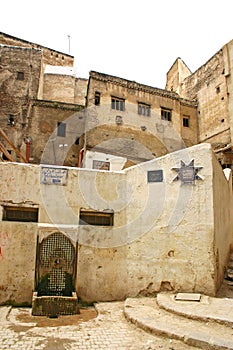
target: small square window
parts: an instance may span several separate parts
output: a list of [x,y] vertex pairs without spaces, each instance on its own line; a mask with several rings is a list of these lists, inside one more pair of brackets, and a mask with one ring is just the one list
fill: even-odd
[[98,105],[96,106],[100,105],[100,93],[99,92],[95,92],[95,105]]
[[[5,155],[3,152],[2,157],[2,159],[5,160],[7,160],[8,162],[9,158],[7,156],[7,152]],[[7,150],[7,151],[9,154],[10,156],[12,154],[12,150]]]
[[138,113],[139,115],[150,116],[150,107],[151,109],[150,105],[149,105],[142,103],[138,103]]
[[190,127],[190,119],[187,115],[186,117],[183,117],[183,127]]
[[64,137],[66,136],[66,123],[60,122],[58,122],[57,125],[57,136]]
[[161,107],[161,118],[162,120],[171,121],[172,119],[172,110],[167,108]]
[[20,80],[24,80],[24,72],[17,72],[17,78],[15,79]]
[[115,110],[122,111],[126,110],[125,109],[125,100],[123,99],[118,98],[114,97],[112,97],[111,102],[111,108]]

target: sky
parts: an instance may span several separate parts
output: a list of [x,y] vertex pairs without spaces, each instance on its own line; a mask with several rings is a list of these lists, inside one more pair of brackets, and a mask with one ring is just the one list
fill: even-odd
[[91,70],[120,77],[140,83],[160,88],[165,88],[166,74],[176,59],[180,56],[193,73],[229,41],[233,39],[233,0],[227,0],[136,0],[62,0],[43,0],[36,2],[25,0],[8,0],[1,3],[0,31],[65,53],[69,53],[75,57],[75,68],[79,77],[87,78]]

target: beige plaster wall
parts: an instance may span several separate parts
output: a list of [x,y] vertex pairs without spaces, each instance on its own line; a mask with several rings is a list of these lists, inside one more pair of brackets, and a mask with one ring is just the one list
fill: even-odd
[[[225,210],[231,197],[231,190],[221,170],[212,155],[210,145],[203,144],[152,160],[119,172],[93,170],[73,168],[60,168],[67,171],[67,178],[63,185],[50,185],[40,183],[40,173],[45,166],[5,163],[0,164],[1,205],[39,206],[39,223],[28,223],[3,221],[0,214],[0,234],[1,260],[0,268],[1,284],[0,303],[12,302],[17,303],[30,303],[34,284],[37,234],[41,242],[43,236],[58,230],[67,235],[74,243],[78,240],[77,273],[76,288],[80,298],[85,301],[108,300],[120,300],[128,296],[145,295],[153,295],[161,290],[170,290],[192,292],[200,292],[211,295],[215,294],[223,276],[216,270],[218,260],[221,272],[226,261],[231,237],[229,211]],[[80,209],[114,212],[114,226],[93,226],[79,225],[79,215]],[[187,165],[193,160],[201,178],[192,185],[184,184],[179,180],[175,180],[177,173],[173,168],[181,168],[181,160]],[[147,171],[163,170],[163,182],[147,182]],[[49,170],[58,168],[48,165]],[[222,235],[227,238],[222,241]]]
[[224,275],[228,260],[231,247],[233,243],[233,214],[232,191],[232,176],[231,171],[228,178],[222,175],[222,169],[219,163],[213,154],[213,197],[214,219],[214,240],[213,244],[215,257],[214,258],[216,265],[216,274],[217,288],[220,288],[220,283],[224,277]]

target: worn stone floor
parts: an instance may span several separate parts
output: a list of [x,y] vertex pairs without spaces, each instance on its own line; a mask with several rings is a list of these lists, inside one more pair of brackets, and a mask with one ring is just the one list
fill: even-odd
[[[150,334],[142,330],[126,320],[123,313],[124,306],[124,302],[108,302],[96,304],[98,314],[94,308],[81,309],[80,315],[70,316],[63,316],[55,319],[51,318],[31,316],[31,308],[13,308],[5,306],[0,307],[0,349],[35,350],[71,350],[80,349],[87,350],[91,349],[106,350],[153,350],[157,349],[170,350],[194,350],[200,348],[187,345],[180,341]],[[217,295],[220,298],[233,298],[233,285],[223,284]]]
[[[35,350],[40,350],[44,349],[49,350],[96,349],[121,350],[125,349],[132,350],[137,350],[141,349],[148,350],[160,349],[169,350],[193,350],[198,348],[191,347],[176,340],[170,340],[165,338],[152,335],[141,330],[126,320],[123,314],[123,302],[114,302],[110,303],[102,303],[98,304],[98,317],[92,308],[88,312],[82,309],[80,315],[68,317],[64,316],[57,319],[41,318],[40,320],[31,316],[31,309],[22,308],[10,309],[6,312],[5,307],[0,308],[1,315],[0,320],[0,349]],[[3,316],[5,311],[6,317]]]

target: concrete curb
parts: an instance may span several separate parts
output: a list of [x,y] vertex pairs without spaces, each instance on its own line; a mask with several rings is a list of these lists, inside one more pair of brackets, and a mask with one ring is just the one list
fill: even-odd
[[188,345],[194,346],[205,349],[222,350],[233,350],[233,333],[232,328],[224,325],[216,324],[211,322],[205,323],[197,320],[193,320],[173,314],[159,308],[154,298],[130,298],[125,301],[124,308],[124,314],[127,320],[131,322],[141,329],[153,334],[167,337],[171,339],[177,339],[182,341]]

